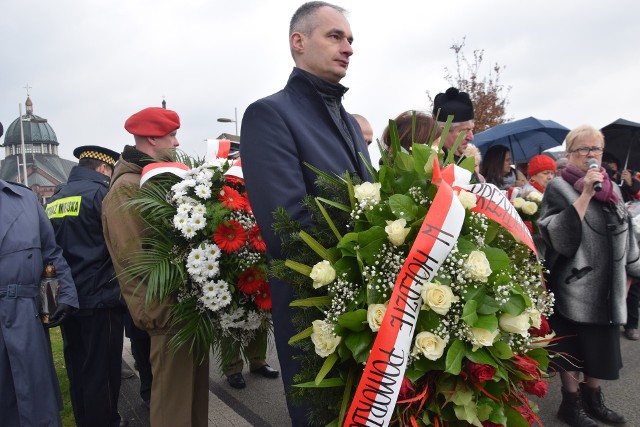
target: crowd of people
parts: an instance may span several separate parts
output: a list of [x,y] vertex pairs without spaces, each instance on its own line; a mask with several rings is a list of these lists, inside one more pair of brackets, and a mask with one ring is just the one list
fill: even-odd
[[[82,146],[73,151],[79,162],[67,181],[49,201],[45,212],[32,192],[19,184],[0,181],[0,374],[0,426],[59,426],[60,393],[52,359],[47,328],[61,326],[73,413],[78,426],[125,426],[118,412],[124,334],[129,337],[141,381],[140,397],[150,406],[151,426],[206,426],[208,422],[209,362],[197,360],[187,347],[172,351],[168,344],[177,331],[169,314],[175,295],[159,301],[147,301],[145,282],[127,272],[150,232],[129,202],[139,186],[142,168],[156,160],[174,160],[180,119],[175,111],[150,106],[130,116],[123,125],[135,141],[120,153],[98,146]],[[436,95],[432,113],[404,111],[395,118],[402,150],[410,152],[413,143],[438,143],[448,116],[454,120],[441,145],[446,157],[452,149],[455,163],[467,157],[475,158],[474,182],[493,184],[512,198],[538,192],[543,195],[539,224],[548,276],[546,282],[556,297],[555,314],[549,320],[559,339],[557,350],[567,356],[558,361],[563,392],[558,416],[570,426],[595,426],[597,420],[613,425],[624,425],[624,416],[605,405],[600,380],[617,380],[621,366],[620,327],[626,324],[625,337],[637,340],[640,252],[624,202],[640,198],[640,182],[607,153],[603,133],[589,126],[576,127],[566,138],[566,160],[542,154],[531,158],[525,171],[515,167],[508,147],[496,144],[482,155],[473,143],[474,111],[470,96],[454,87]],[[289,30],[290,49],[295,65],[283,90],[249,105],[242,121],[241,157],[248,197],[266,243],[268,260],[283,258],[280,240],[272,228],[274,210],[283,207],[292,219],[310,227],[314,220],[300,202],[308,195],[317,195],[316,174],[305,162],[327,173],[355,172],[363,181],[371,181],[367,145],[373,141],[372,125],[361,115],[350,115],[341,104],[347,88],[341,85],[353,53],[353,36],[343,8],[315,0],[301,6],[292,17]],[[300,349],[289,346],[289,339],[298,332],[292,322],[294,291],[289,283],[271,278],[274,335],[285,390],[292,388],[299,366]],[[46,321],[38,311],[40,273],[48,262],[55,267],[60,288],[56,306]],[[252,347],[249,370],[271,379],[280,375],[265,362],[266,337],[259,337]],[[307,408],[286,396],[292,426],[309,426]],[[223,369],[230,387],[245,388],[241,358]],[[381,145],[391,145],[390,129],[383,129]]]

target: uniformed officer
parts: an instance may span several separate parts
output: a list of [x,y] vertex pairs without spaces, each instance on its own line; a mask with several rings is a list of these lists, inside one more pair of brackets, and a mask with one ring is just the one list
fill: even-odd
[[45,210],[54,227],[56,240],[63,250],[63,254],[71,268],[78,295],[80,310],[72,315],[61,327],[64,344],[64,354],[70,385],[70,395],[77,427],[100,426],[109,427],[128,424],[118,415],[118,400],[120,388],[125,306],[104,239],[101,218],[103,200],[108,191],[110,179],[119,156],[117,152],[98,146],[82,146],[75,149],[73,154],[79,159],[79,165],[72,169],[67,183],[59,188],[50,200]]
[[65,319],[73,309],[78,307],[78,301],[70,269],[56,243],[53,230],[35,194],[25,186],[0,180],[0,426],[61,426],[59,412],[63,407],[48,336],[38,315],[39,284],[44,265],[50,262],[54,265],[60,285],[57,308],[49,320],[56,324]]

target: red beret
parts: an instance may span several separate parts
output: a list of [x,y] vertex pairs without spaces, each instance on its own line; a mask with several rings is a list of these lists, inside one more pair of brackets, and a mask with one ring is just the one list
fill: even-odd
[[530,159],[528,166],[527,172],[530,178],[531,177],[543,171],[549,170],[556,171],[556,162],[550,157],[546,155],[536,155]]
[[180,127],[180,120],[178,114],[173,111],[158,107],[148,107],[134,114],[126,120],[124,127],[130,133],[137,136],[160,137],[167,135]]

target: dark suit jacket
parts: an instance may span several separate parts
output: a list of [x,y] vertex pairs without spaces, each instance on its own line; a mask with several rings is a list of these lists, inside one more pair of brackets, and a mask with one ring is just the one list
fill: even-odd
[[[347,171],[356,172],[365,180],[372,180],[358,152],[362,152],[369,162],[368,149],[356,120],[340,106],[340,114],[347,128],[333,118],[323,99],[306,72],[295,67],[284,90],[257,101],[250,105],[243,116],[240,148],[244,178],[251,206],[267,246],[267,255],[270,260],[282,258],[280,239],[272,231],[273,213],[277,207],[284,207],[292,218],[307,226],[311,225],[311,217],[301,203],[306,194],[318,194],[315,184],[316,174],[303,163],[306,162],[328,173],[343,174]],[[299,368],[292,358],[295,353],[287,341],[297,332],[291,322],[291,309],[288,305],[294,297],[292,286],[271,278],[275,340],[286,390],[291,386],[293,377]],[[304,424],[305,414],[303,408],[293,408],[289,404],[289,410],[295,425]],[[353,143],[343,134],[348,131]]]

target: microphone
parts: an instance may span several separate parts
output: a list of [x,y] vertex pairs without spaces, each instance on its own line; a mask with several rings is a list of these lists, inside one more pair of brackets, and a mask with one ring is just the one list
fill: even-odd
[[[588,160],[588,168],[591,169],[599,169],[598,165],[598,161],[593,158]],[[600,182],[594,182],[593,187],[596,192],[600,192],[602,189],[602,183]]]

